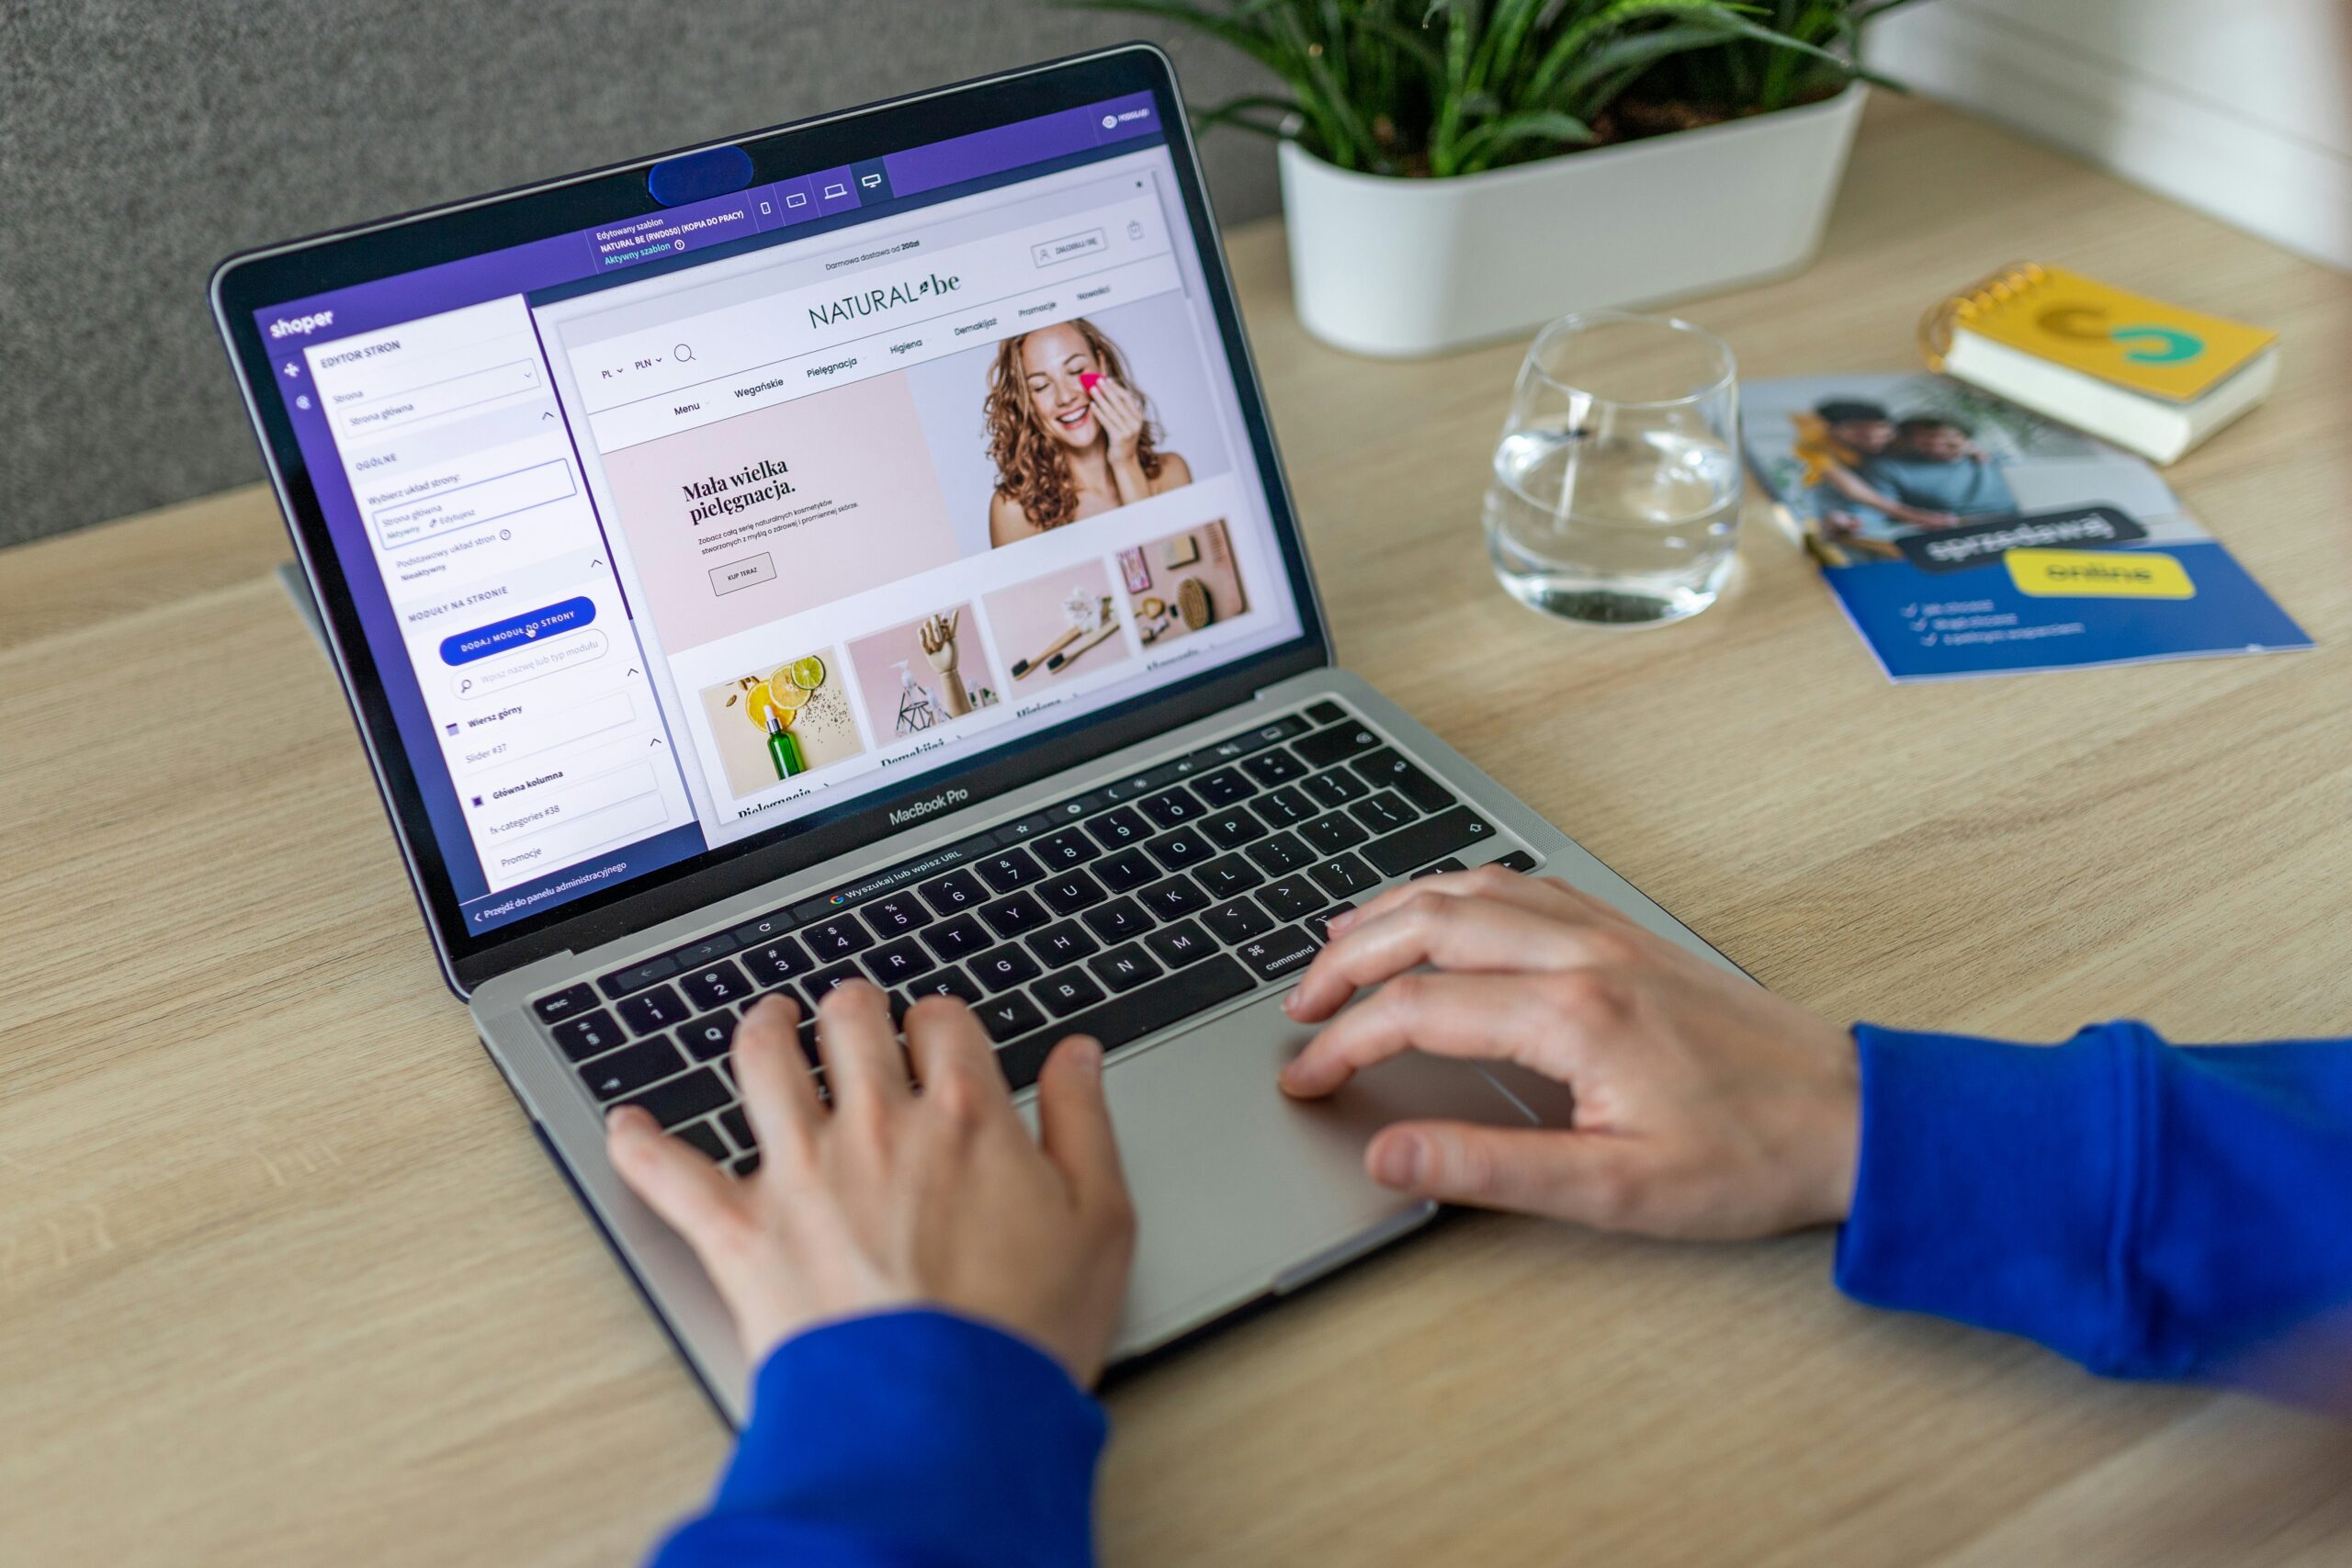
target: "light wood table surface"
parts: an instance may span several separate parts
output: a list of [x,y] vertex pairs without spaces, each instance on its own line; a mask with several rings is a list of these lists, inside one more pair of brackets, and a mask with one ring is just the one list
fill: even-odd
[[[0,1559],[28,1564],[626,1563],[706,1490],[728,1439],[548,1162],[435,971],[336,685],[266,571],[288,553],[270,497],[256,488],[0,554]],[[2317,652],[1896,688],[1883,682],[1810,569],[1752,507],[1737,592],[1690,625],[1614,635],[1553,625],[1507,602],[1485,565],[1476,504],[1521,345],[1412,365],[1366,364],[1312,344],[1291,316],[1279,229],[1259,224],[1231,237],[1247,311],[1343,658],[1777,990],[1831,1015],[2042,1039],[2128,1013],[2189,1041],[2352,1030],[2352,555],[2348,280],[1941,109],[1883,99],[1869,114],[1822,260],[1802,277],[1687,307],[1758,375],[1908,366],[1914,318],[1937,292],[2021,255],[2063,263],[2280,328],[2285,368],[2268,404],[2172,471],[2184,496],[2323,645]],[[1830,1236],[1699,1249],[1482,1216],[1445,1225],[1116,1388],[1101,1527],[1112,1564],[2314,1564],[2352,1559],[2352,1434],[2235,1397],[2101,1383],[2023,1344],[1849,1305],[1829,1288]]]

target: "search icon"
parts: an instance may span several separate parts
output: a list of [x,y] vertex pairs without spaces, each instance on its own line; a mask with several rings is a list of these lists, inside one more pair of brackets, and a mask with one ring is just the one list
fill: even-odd
[[691,362],[695,356],[691,345],[680,344],[673,347],[673,357],[681,362]]
[[460,694],[471,692],[472,682],[470,679],[463,679],[459,684]]

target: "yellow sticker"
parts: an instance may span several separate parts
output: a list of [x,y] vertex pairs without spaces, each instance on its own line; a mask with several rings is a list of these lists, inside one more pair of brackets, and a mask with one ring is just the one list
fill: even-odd
[[2195,586],[2181,561],[2168,555],[2144,551],[2075,551],[2018,547],[2003,556],[2015,586],[2025,594],[2041,597],[2135,597],[2188,600],[2195,595]]

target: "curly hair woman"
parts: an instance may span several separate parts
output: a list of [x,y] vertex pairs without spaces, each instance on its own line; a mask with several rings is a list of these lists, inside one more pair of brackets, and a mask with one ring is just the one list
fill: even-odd
[[991,544],[999,547],[1187,484],[1193,476],[1182,456],[1156,447],[1159,436],[1144,397],[1135,389],[1117,345],[1090,321],[1080,318],[1006,339],[1000,344],[983,411],[998,479],[989,512]]

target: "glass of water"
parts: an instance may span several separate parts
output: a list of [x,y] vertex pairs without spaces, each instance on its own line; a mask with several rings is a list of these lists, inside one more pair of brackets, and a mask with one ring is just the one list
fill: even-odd
[[1732,570],[1742,490],[1736,363],[1723,342],[1680,320],[1602,311],[1562,317],[1538,333],[1521,367],[1485,502],[1485,526],[1496,571],[1504,587],[1521,603],[1564,619],[1617,626],[1658,625],[1695,615],[1714,602]]

